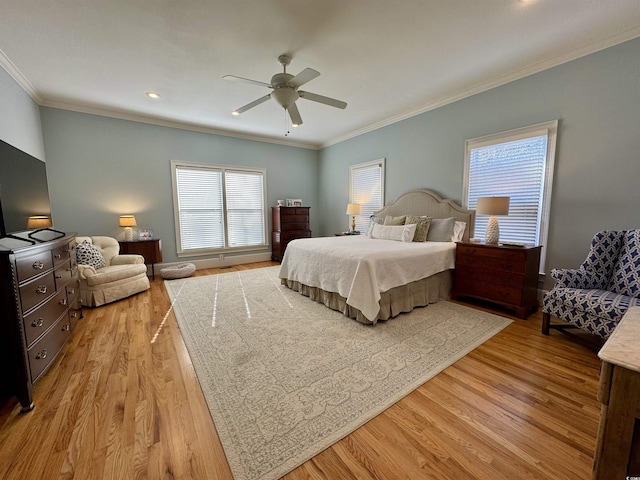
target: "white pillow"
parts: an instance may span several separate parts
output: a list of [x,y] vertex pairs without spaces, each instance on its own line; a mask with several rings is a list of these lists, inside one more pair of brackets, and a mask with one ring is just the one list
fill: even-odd
[[455,221],[452,239],[453,242],[462,241],[465,229],[466,229],[466,222],[456,221]]
[[417,224],[412,224],[399,226],[395,226],[374,224],[369,235],[371,238],[384,239],[405,242],[412,242]]

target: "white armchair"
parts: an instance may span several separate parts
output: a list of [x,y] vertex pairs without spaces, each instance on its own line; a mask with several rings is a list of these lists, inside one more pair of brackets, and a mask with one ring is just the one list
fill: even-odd
[[95,247],[101,253],[105,265],[98,267],[102,262],[92,265],[83,264],[79,255],[78,264],[78,270],[80,281],[80,293],[83,306],[95,307],[121,299],[146,290],[150,288],[146,267],[143,256],[130,254],[119,255],[119,243],[113,237],[100,236],[86,237],[77,235],[76,240],[80,252],[80,244],[85,241]]

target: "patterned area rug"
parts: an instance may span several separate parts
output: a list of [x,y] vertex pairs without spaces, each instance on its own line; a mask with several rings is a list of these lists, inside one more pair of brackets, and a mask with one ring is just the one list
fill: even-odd
[[447,302],[441,302],[372,326],[363,325],[280,285],[277,266],[258,269],[177,280],[165,281],[179,325],[229,463],[236,480],[277,479],[359,427],[507,326],[511,320]]

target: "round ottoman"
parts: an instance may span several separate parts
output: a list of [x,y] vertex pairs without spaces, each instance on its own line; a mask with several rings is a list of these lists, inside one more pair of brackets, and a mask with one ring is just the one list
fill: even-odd
[[191,276],[195,272],[196,268],[195,264],[189,263],[184,263],[161,269],[161,276],[165,279],[176,279],[185,278]]

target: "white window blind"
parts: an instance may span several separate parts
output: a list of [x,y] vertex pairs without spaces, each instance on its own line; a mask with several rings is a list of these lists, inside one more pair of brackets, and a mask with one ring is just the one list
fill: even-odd
[[265,172],[261,169],[239,169],[231,167],[187,164],[174,161],[172,165],[174,174],[174,207],[176,211],[176,225],[178,245],[178,253],[205,253],[217,249],[259,246],[266,247]]
[[[385,160],[381,159],[375,161],[358,164],[350,167],[350,198],[349,203],[355,203],[361,205],[361,213],[355,217],[356,223],[356,229],[362,233],[366,232],[368,228],[371,215],[382,208],[384,204],[384,174]],[[351,217],[349,217],[349,226],[351,222]]]
[[[522,242],[532,245],[545,245],[547,236],[550,197],[555,151],[555,141],[557,129],[557,121],[467,141],[465,159],[465,182],[467,186],[464,201],[467,208],[475,209],[478,197],[501,196],[510,196],[509,215],[499,217],[500,233],[500,241]],[[483,240],[489,216],[485,215],[476,215],[475,237]],[[545,261],[541,261],[542,268]]]

